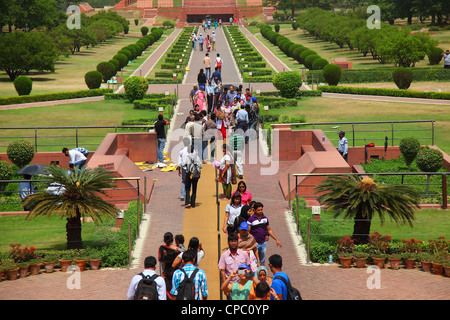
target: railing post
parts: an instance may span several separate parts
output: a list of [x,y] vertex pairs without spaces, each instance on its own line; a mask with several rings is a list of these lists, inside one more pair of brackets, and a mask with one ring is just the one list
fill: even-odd
[[394,123],[392,120],[391,125],[391,136],[392,140],[391,145],[394,146]]
[[307,265],[311,264],[310,263],[310,222],[311,218],[309,216],[308,219],[308,227],[307,244]]
[[131,268],[132,258],[132,249],[131,232],[131,224],[129,220],[128,221],[128,230],[129,246],[129,268]]
[[290,173],[288,173],[288,202],[289,200],[288,205],[289,210],[291,210],[291,199],[290,184]]
[[442,207],[443,209],[447,209],[448,208],[448,204],[447,195],[448,197],[447,190],[447,176],[446,174],[442,174]]
[[37,137],[37,130],[39,129],[35,128],[35,151],[37,154],[38,150]]
[[140,181],[139,179],[135,180],[137,181],[137,237],[139,236],[140,230],[140,188],[139,183],[140,185]]
[[296,201],[296,222],[297,234],[299,234],[299,214],[298,210],[299,206],[298,199],[298,191],[297,191],[298,186],[297,175],[296,177],[295,189]]
[[78,149],[78,127],[76,127],[76,146]]

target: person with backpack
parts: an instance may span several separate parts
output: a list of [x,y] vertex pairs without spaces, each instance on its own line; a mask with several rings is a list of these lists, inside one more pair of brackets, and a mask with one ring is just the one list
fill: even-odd
[[194,266],[195,253],[191,250],[187,250],[183,255],[182,260],[184,264],[183,268],[176,270],[173,275],[172,284],[172,288],[170,292],[172,300],[207,300],[208,294],[206,273],[202,270]]
[[147,256],[144,261],[144,270],[140,273],[134,276],[131,281],[127,294],[127,300],[166,300],[167,297],[166,292],[166,285],[164,279],[159,275],[155,272],[157,261],[154,256]]
[[[278,296],[278,300],[302,300],[301,296],[299,291],[291,285],[289,278],[286,273],[282,269],[282,258],[279,254],[274,254],[269,257],[269,268],[273,274],[273,278],[271,286],[274,290]],[[272,296],[273,301],[274,300]]]
[[169,292],[171,288],[172,280],[174,269],[172,268],[172,264],[175,259],[178,255],[179,251],[177,246],[173,244],[174,239],[172,232],[166,232],[163,238],[164,244],[159,247],[158,252],[158,261],[160,262],[161,274],[164,278],[166,285],[167,292]]
[[185,158],[181,164],[182,167],[186,167],[185,184],[185,208],[194,208],[195,206],[196,197],[198,181],[200,178],[202,165],[202,161],[196,152],[194,154],[194,146],[193,144],[188,148],[188,152]]

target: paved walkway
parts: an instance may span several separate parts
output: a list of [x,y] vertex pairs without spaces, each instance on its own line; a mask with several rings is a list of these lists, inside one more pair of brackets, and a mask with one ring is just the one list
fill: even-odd
[[[207,270],[210,298],[217,299],[219,295],[218,288],[218,270],[213,271],[217,261],[218,234],[217,229],[217,208],[212,195],[215,191],[211,182],[211,167],[205,166],[205,170],[199,185],[198,208],[185,210],[183,202],[179,200],[180,180],[176,172],[160,172],[156,170],[152,172],[153,178],[157,180],[142,223],[141,235],[135,252],[136,260],[132,269],[102,269],[98,271],[86,271],[80,274],[81,289],[68,289],[71,280],[70,275],[58,271],[51,274],[43,274],[13,281],[4,281],[0,283],[0,300],[11,299],[20,300],[124,300],[130,279],[142,269],[143,257],[150,255],[157,256],[157,249],[162,242],[163,234],[167,231],[186,234],[186,246],[191,235],[197,235],[205,246],[206,254],[205,259],[201,263],[201,268]],[[244,178],[254,199],[264,203],[264,212],[269,218],[272,229],[282,244],[283,248],[277,248],[272,238],[268,243],[267,256],[277,252],[284,258],[284,269],[290,277],[292,282],[301,292],[304,299],[311,300],[383,300],[387,299],[402,300],[448,300],[450,291],[450,279],[416,270],[398,270],[382,269],[380,275],[380,289],[368,289],[367,284],[373,274],[367,273],[367,269],[342,269],[336,264],[323,266],[305,265],[299,240],[293,233],[292,221],[287,212],[287,202],[283,199],[278,183],[278,178],[293,163],[285,162],[264,164],[247,161],[244,166]],[[179,128],[191,107],[187,96],[196,80],[197,74],[202,65],[203,53],[197,51],[192,54],[190,69],[183,85],[179,85],[180,100],[172,124],[172,129]],[[231,55],[227,50],[222,33],[218,30],[218,48],[226,63],[231,63]],[[236,70],[228,66],[222,71],[225,82],[235,83],[237,79]],[[175,85],[153,85],[150,90],[154,92],[162,92],[175,89]],[[176,154],[178,140],[171,129],[173,142],[168,144],[167,152]],[[273,175],[261,175],[261,169],[272,165],[278,166]],[[226,237],[221,233],[221,249],[225,248],[223,241]],[[258,147],[251,150],[252,154],[260,154]],[[221,202],[222,213],[226,202]],[[258,156],[260,162],[263,156]]]

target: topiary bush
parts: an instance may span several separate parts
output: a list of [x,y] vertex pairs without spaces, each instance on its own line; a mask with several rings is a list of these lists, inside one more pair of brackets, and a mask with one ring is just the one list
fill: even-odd
[[146,94],[148,87],[148,81],[144,77],[138,76],[132,76],[125,80],[124,85],[125,93],[125,97],[131,102],[135,101],[133,100],[138,100],[143,99],[145,94]]
[[318,54],[315,51],[308,49],[303,51],[302,52],[299,57],[300,57],[300,61],[299,62],[303,64],[305,64],[305,61],[306,57],[313,54]]
[[29,78],[25,76],[20,76],[14,79],[14,86],[17,92],[20,96],[24,95],[28,95],[31,93],[32,89],[32,80]]
[[119,53],[112,58],[119,62],[119,70],[123,69],[128,63],[128,58],[125,54]]
[[312,65],[312,69],[315,70],[322,70],[325,66],[329,64],[329,63],[326,59],[321,58],[314,60],[314,61]]
[[[6,161],[0,161],[0,180],[11,180],[13,176],[14,172],[13,166],[8,162]],[[0,183],[0,191],[4,191],[5,186],[6,188],[7,183]]]
[[341,68],[337,65],[331,64],[327,64],[323,69],[323,75],[326,82],[331,86],[337,86],[340,80],[342,72]]
[[444,52],[443,49],[442,49],[438,47],[432,47],[428,52],[427,54],[429,62],[432,65],[438,65],[442,59],[442,53]]
[[281,72],[275,75],[272,82],[275,87],[279,90],[282,97],[289,98],[294,98],[299,88],[302,84],[302,79],[300,73],[292,71],[285,72]]
[[404,157],[409,170],[411,170],[411,165],[414,160],[416,157],[420,149],[420,143],[418,139],[414,137],[407,137],[402,139],[401,140],[399,146],[399,150],[402,154]]
[[97,71],[101,73],[103,78],[103,81],[106,82],[106,81],[111,79],[116,73],[115,71],[115,67],[112,63],[108,62],[102,62],[97,65]]
[[119,61],[115,59],[110,59],[112,60],[107,61],[113,64],[115,69],[115,73],[117,73],[120,69],[120,65]]
[[443,161],[443,154],[439,150],[430,148],[428,147],[421,148],[418,152],[416,158],[416,163],[419,169],[424,172],[436,172],[442,167]]
[[277,34],[280,30],[280,26],[278,23],[274,25],[274,29],[276,33],[277,31]]
[[18,167],[21,168],[30,163],[34,156],[34,148],[30,143],[23,140],[19,140],[9,144],[7,148],[7,155],[10,161]]
[[313,69],[313,62],[321,58],[316,54],[310,54],[312,55],[308,55],[305,60],[305,64],[306,68],[311,69],[309,70]]
[[395,83],[399,89],[408,89],[410,86],[412,82],[414,74],[412,70],[409,68],[402,67],[394,69],[393,74],[392,72],[393,79]]
[[96,89],[100,88],[103,78],[102,74],[98,71],[90,71],[85,74],[85,82],[89,89]]
[[144,36],[148,34],[149,30],[149,28],[145,26],[143,28],[142,26],[140,30],[142,35]]

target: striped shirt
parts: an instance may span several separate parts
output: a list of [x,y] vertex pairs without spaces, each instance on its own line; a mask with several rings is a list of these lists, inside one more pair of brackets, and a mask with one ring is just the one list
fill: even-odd
[[233,134],[233,135],[230,139],[229,145],[230,143],[231,150],[236,151],[241,151],[244,149],[245,141],[243,135],[239,134]]
[[[207,284],[207,280],[205,272],[203,270],[199,269],[194,278],[195,294],[195,300],[199,300],[203,297],[207,297],[208,295]],[[182,281],[183,281],[185,276],[183,272],[179,269],[174,272],[172,280],[172,284],[171,295],[177,295],[178,293],[177,289]],[[182,268],[186,273],[189,277],[193,273],[196,268],[193,264],[187,264]]]
[[247,222],[251,227],[250,232],[254,237],[256,241],[260,244],[264,243],[266,240],[266,234],[267,226],[269,225],[269,221],[267,217],[263,214],[260,220],[254,213],[247,221]]

